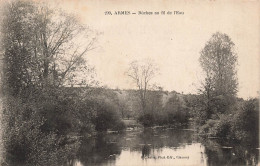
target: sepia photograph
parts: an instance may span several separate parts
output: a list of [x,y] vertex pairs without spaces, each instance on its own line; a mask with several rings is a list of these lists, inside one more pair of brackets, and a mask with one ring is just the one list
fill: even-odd
[[259,123],[260,71],[260,0],[254,0],[140,0],[0,0],[0,166],[246,166],[260,166]]

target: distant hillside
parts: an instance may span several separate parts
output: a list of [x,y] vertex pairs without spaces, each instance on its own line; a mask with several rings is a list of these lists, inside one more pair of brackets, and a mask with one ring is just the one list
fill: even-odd
[[[121,116],[123,118],[132,117],[136,117],[140,114],[141,110],[141,107],[139,97],[139,93],[137,90],[127,89],[122,90],[120,89],[97,88],[86,87],[63,87],[62,89],[69,92],[70,93],[78,93],[82,95],[82,97],[91,98],[98,98],[103,99],[107,102],[109,102],[116,106],[117,111]],[[173,91],[172,92],[164,91],[148,91],[147,94],[147,102],[149,110],[154,111],[165,111],[166,107],[169,109],[175,105],[187,106],[188,105],[187,100],[187,98],[191,98],[188,96],[197,96],[195,95],[191,95],[181,94],[177,92]],[[169,102],[171,103],[169,106]]]

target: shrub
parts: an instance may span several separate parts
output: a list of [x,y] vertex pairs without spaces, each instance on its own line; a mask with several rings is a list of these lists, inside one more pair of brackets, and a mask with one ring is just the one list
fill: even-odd
[[150,113],[145,113],[147,114],[141,115],[138,119],[138,121],[145,127],[150,127],[154,125],[155,124],[155,120],[154,116]]
[[123,121],[119,120],[121,121],[116,121],[114,125],[113,125],[111,129],[114,131],[123,131],[126,127],[126,126]]
[[184,109],[179,109],[173,112],[167,112],[168,122],[169,124],[173,124],[177,123],[186,124],[188,121],[189,116],[188,115],[187,111]]
[[231,124],[231,130],[234,138],[240,141],[256,142],[258,141],[258,137],[259,137],[258,133],[259,129],[259,100],[255,99],[251,99],[249,100],[244,102],[238,111],[237,111],[232,119]]
[[231,107],[235,110],[230,110],[228,114],[227,113],[223,114],[218,114],[220,115],[215,114],[215,116],[217,120],[213,120],[211,119],[207,120],[205,124],[201,126],[200,127],[200,133],[203,134],[220,137],[226,139],[236,141],[241,141],[246,142],[250,144],[255,143],[257,143],[259,136],[258,137],[259,123],[259,101],[256,99],[250,99],[250,100],[242,102],[242,106],[240,107],[235,107],[237,106]]
[[61,146],[62,137],[60,137],[53,133],[46,133],[42,132],[40,128],[43,124],[44,120],[37,111],[37,107],[35,107],[36,103],[22,103],[19,99],[8,97],[8,99],[4,101],[4,110],[2,120],[3,130],[3,142],[5,151],[4,154],[6,157],[6,161],[16,163],[30,165],[57,165],[64,162],[70,153],[75,147],[71,148],[70,146]]
[[153,117],[155,117],[155,124],[159,125],[163,125],[168,124],[168,119],[167,115],[158,113],[159,114],[157,114]]
[[225,116],[223,116],[220,118],[221,119],[217,121],[219,122],[214,125],[213,134],[217,136],[217,137],[226,138],[230,138],[231,130],[230,118]]
[[216,132],[215,127],[218,122],[219,121],[215,120],[209,119],[205,124],[201,126],[199,131],[200,133],[201,134],[206,135],[204,134],[212,136],[216,136]]
[[[111,103],[102,101],[99,101],[96,110],[97,114],[95,118],[94,119],[95,129],[98,131],[105,131],[108,129],[123,129],[123,123],[119,117],[119,116],[115,110],[115,109]],[[122,125],[122,127],[118,127],[121,125]]]

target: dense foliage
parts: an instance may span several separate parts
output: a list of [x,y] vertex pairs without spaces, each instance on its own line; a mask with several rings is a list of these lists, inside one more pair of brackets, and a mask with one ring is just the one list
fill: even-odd
[[238,83],[237,82],[236,70],[237,58],[234,48],[234,44],[228,35],[218,32],[213,34],[210,40],[206,44],[201,53],[200,62],[205,74],[205,79],[197,99],[193,99],[192,111],[192,115],[200,133],[200,134],[210,136],[231,140],[239,142],[246,141],[250,143],[257,143],[258,138],[259,116],[259,99],[250,99],[245,101],[236,97]]
[[[75,84],[75,81],[80,81],[80,84],[86,87],[93,84],[92,75],[93,70],[87,64],[83,57],[84,54],[92,49],[95,42],[96,38],[91,36],[89,29],[80,25],[76,18],[59,10],[52,10],[48,7],[35,2],[25,1],[14,1],[6,4],[1,30],[2,38],[1,45],[3,60],[3,70],[1,80],[1,92],[3,107],[1,125],[3,126],[4,163],[0,163],[7,165],[17,162],[21,165],[55,165],[66,162],[67,158],[73,156],[79,144],[78,135],[89,136],[95,134],[95,131],[106,131],[107,129],[122,130],[124,126],[119,118],[117,105],[114,100],[105,100],[107,93],[98,93],[98,90],[92,89],[69,88],[66,86]],[[84,82],[77,78],[77,75],[86,76]],[[78,41],[84,41],[82,49],[78,47]],[[100,124],[108,124],[104,127],[100,127]],[[84,37],[80,40],[79,37]]]
[[145,113],[140,115],[138,119],[140,123],[141,123],[146,127],[148,127],[156,125],[161,125],[159,126],[165,125],[176,126],[187,125],[189,121],[190,115],[190,111],[184,99],[184,95],[179,94],[175,92],[167,93],[160,91],[153,91],[147,93],[150,94],[148,102],[147,109]]

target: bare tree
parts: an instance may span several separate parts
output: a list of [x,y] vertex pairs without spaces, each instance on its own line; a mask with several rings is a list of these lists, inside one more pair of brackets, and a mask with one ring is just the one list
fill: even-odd
[[128,71],[126,73],[133,81],[138,89],[139,93],[140,102],[141,102],[142,111],[144,112],[146,108],[147,91],[150,87],[151,81],[158,73],[158,69],[156,65],[150,60],[145,60],[144,62],[136,61],[134,61],[130,63]]
[[[35,40],[34,50],[35,56],[39,57],[43,68],[42,73],[40,73],[40,78],[49,83],[52,81],[55,86],[63,84],[66,80],[66,77],[78,67],[83,65],[84,66],[86,62],[83,57],[85,55],[90,51],[96,48],[95,44],[97,40],[97,33],[79,23],[76,17],[70,14],[66,14],[61,11],[57,11],[45,6],[39,6],[37,9],[37,14],[35,17],[35,22],[36,28],[34,32]],[[70,75],[70,78],[74,75]]]
[[5,15],[3,16],[2,37],[1,46],[3,49],[4,68],[6,75],[5,83],[15,89],[13,93],[23,93],[21,90],[37,86],[38,87],[53,86],[57,87],[73,81],[71,81],[79,72],[84,73],[92,72],[91,67],[87,67],[86,61],[84,57],[90,51],[96,48],[97,39],[98,33],[83,25],[79,22],[76,16],[64,12],[59,9],[53,9],[49,6],[29,1],[15,1],[6,4]]

